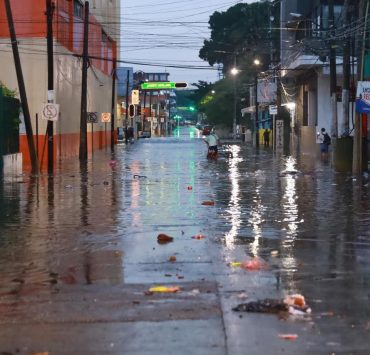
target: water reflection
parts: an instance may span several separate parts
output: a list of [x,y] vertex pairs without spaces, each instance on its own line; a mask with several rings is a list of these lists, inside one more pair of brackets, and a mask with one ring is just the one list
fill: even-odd
[[231,229],[225,236],[225,243],[228,248],[233,248],[235,244],[235,239],[238,235],[241,223],[241,209],[240,202],[241,198],[240,193],[240,176],[238,164],[243,160],[239,156],[240,150],[239,146],[234,145],[230,147],[230,149],[232,156],[228,163],[229,177],[231,183],[230,200],[226,212],[229,216],[229,221],[231,225]]

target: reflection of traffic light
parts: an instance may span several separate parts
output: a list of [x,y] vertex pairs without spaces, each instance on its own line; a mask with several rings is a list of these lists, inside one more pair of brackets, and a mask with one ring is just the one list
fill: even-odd
[[135,115],[135,106],[132,104],[130,104],[129,107],[129,114],[130,118],[133,118]]
[[137,107],[137,115],[140,116],[141,114],[141,107],[139,104]]

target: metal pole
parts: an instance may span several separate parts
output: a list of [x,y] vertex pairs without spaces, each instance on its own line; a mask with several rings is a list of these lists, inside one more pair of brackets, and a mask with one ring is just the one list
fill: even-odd
[[[354,135],[353,150],[353,161],[352,170],[353,174],[361,174],[362,170],[362,114],[356,112],[355,119]],[[369,1],[367,0],[362,0],[359,6],[360,11],[359,18],[362,18],[366,1],[365,19],[363,28],[359,30],[363,32],[363,36],[358,36],[357,58],[359,58],[357,66],[357,71],[358,81],[362,81],[364,72],[364,62],[366,39],[366,32],[367,24],[369,9]]]
[[[337,99],[336,90],[337,84],[336,61],[336,57],[335,40],[330,39],[329,43],[330,49],[330,85],[331,99],[332,117],[332,121],[331,134],[333,138],[338,138],[338,128],[337,105]],[[329,0],[328,3],[329,7],[328,12],[329,10],[329,36],[332,37],[335,35],[335,30],[334,7],[334,0]]]
[[255,121],[256,127],[256,148],[259,148],[259,121],[258,99],[257,94],[258,96],[258,75],[256,72],[255,79],[255,110],[256,118],[255,116],[256,123]]
[[115,86],[116,82],[116,61],[114,58],[113,62],[112,79],[112,97],[111,116],[111,151],[113,154],[114,150],[114,139],[115,131],[114,133],[115,127],[114,120],[116,108],[115,106],[116,92]]
[[129,91],[129,70],[127,70],[126,90],[126,104],[125,121],[125,143],[128,144],[127,134],[127,130],[128,114],[129,105],[128,103],[129,97],[128,99]]
[[237,107],[236,98],[236,77],[234,74],[233,79],[233,94],[234,98],[233,107],[233,138],[235,141],[236,137],[236,105]]
[[[55,4],[50,0],[46,0],[47,31],[47,49],[48,71],[48,102],[53,104],[54,100],[54,69],[53,46],[53,15],[55,8]],[[54,142],[53,138],[54,134],[54,126],[53,121],[49,120],[47,124],[48,146],[48,173],[51,174],[53,173],[54,159]],[[49,92],[50,94],[53,97],[49,97]]]
[[85,3],[84,32],[83,43],[83,53],[82,55],[83,59],[82,66],[82,78],[81,101],[80,128],[80,140],[79,159],[82,161],[86,161],[88,157],[87,146],[87,81],[88,59],[88,46],[89,16],[89,3],[87,0]]
[[[343,83],[342,96],[343,118],[343,123],[341,127],[340,133],[343,134],[346,132],[349,132],[349,100],[350,78],[351,73],[350,64],[350,44],[349,37],[344,39],[343,54]],[[350,19],[349,6],[349,0],[345,0],[344,5],[344,28],[346,29],[349,24]]]
[[36,155],[31,118],[29,110],[28,103],[25,86],[21,64],[20,59],[18,48],[18,44],[14,27],[14,24],[10,0],[4,0],[5,4],[9,31],[11,39],[13,55],[17,77],[19,91],[24,118],[28,145],[32,167],[32,173],[39,173],[39,167],[38,160]]

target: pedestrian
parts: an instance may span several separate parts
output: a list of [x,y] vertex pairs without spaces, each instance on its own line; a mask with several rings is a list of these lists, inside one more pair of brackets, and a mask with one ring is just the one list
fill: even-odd
[[325,128],[321,128],[321,132],[318,132],[317,136],[317,140],[320,145],[320,147],[321,157],[325,159],[328,157],[329,146],[331,143],[331,139]]
[[269,139],[270,133],[268,129],[266,128],[263,134],[264,141],[264,145],[265,147],[269,147]]
[[218,150],[219,138],[216,133],[215,130],[216,129],[212,129],[209,135],[208,134],[204,140],[206,143],[208,147],[207,159],[208,158],[213,159],[217,159],[218,155]]

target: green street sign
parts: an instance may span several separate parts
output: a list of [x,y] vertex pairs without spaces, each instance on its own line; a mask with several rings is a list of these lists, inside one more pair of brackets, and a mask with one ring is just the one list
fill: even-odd
[[187,87],[187,83],[166,82],[146,82],[141,84],[141,89],[144,90],[163,90],[170,89],[185,88]]

